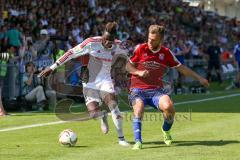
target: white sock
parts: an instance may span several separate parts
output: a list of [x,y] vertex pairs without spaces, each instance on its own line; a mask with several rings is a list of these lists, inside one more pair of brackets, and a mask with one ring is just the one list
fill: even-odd
[[123,122],[121,114],[119,109],[117,105],[112,111],[111,109],[112,119],[114,124],[116,128],[119,138],[119,140],[124,140],[124,136],[122,128],[123,128],[122,125],[123,127]]

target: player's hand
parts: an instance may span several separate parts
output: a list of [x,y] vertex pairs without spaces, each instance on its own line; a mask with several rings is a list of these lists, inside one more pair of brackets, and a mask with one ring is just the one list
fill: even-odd
[[200,76],[199,81],[204,87],[209,87],[210,85],[207,79],[201,77]]
[[53,71],[51,68],[47,68],[42,71],[41,72],[39,75],[41,77],[46,77],[50,75]]
[[149,71],[145,70],[141,71],[137,71],[137,75],[140,77],[144,78],[149,76]]

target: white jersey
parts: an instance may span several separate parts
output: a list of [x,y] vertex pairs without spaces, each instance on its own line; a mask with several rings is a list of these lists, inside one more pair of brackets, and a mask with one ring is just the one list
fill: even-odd
[[[109,91],[113,92],[114,90],[113,88],[105,89],[101,86],[106,83],[113,87],[112,83],[111,74],[111,67],[116,57],[120,56],[127,57],[128,53],[128,50],[121,46],[121,42],[118,40],[115,41],[115,45],[110,49],[107,49],[103,47],[102,42],[102,37],[93,37],[87,39],[80,44],[76,46],[68,51],[61,57],[56,61],[56,65],[61,65],[74,58],[85,55],[89,54],[89,61],[88,65],[89,75],[89,80],[87,84],[84,84],[84,87],[91,88],[99,90]],[[50,67],[54,69],[55,69],[54,65]]]

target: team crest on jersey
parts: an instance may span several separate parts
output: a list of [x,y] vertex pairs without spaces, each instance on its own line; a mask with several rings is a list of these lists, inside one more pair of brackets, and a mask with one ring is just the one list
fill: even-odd
[[160,60],[164,60],[165,56],[165,55],[161,53],[160,55],[159,53],[159,58]]
[[98,50],[97,53],[100,53],[102,51]]
[[144,53],[144,57],[147,57],[147,53]]

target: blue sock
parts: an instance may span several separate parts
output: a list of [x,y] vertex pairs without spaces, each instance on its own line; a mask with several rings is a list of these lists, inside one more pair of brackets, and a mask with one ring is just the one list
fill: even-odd
[[141,130],[141,119],[139,118],[133,118],[133,126],[134,132],[135,142],[136,142],[140,141],[142,144]]
[[170,119],[170,120],[165,118],[164,116],[164,121],[162,127],[163,130],[165,131],[169,131],[171,128],[173,124],[174,120],[174,118]]

